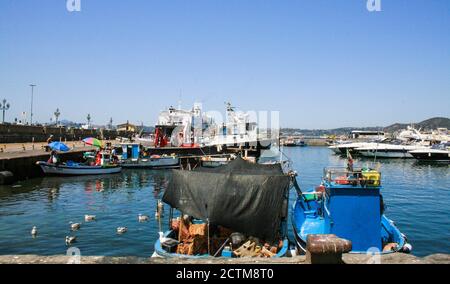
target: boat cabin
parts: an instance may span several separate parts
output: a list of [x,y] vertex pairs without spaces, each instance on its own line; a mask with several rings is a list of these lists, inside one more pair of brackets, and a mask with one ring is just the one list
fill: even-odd
[[369,131],[353,130],[355,131],[351,131],[350,135],[352,139],[375,140],[379,140],[385,138],[385,133],[382,131]]
[[323,215],[325,228],[329,228],[329,233],[347,239],[352,240],[353,246],[353,250],[360,251],[365,251],[369,248],[374,247],[382,251],[382,239],[380,225],[382,210],[381,205],[382,201],[380,193],[381,185],[380,180],[381,176],[379,172],[371,169],[355,169],[349,173],[348,168],[326,168],[324,171],[323,185],[325,188],[323,204]]
[[122,151],[121,160],[128,160],[137,161],[140,157],[140,144],[134,143],[122,143],[121,145]]

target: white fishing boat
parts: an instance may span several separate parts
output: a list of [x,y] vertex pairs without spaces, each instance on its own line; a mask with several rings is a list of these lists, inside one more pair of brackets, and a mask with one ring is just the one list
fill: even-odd
[[59,175],[63,176],[86,175],[90,175],[111,174],[118,173],[123,169],[118,165],[113,162],[112,157],[110,153],[103,151],[91,156],[84,156],[89,157],[85,163],[80,163],[69,161],[62,163],[58,162],[56,158],[52,156],[50,157],[49,161],[38,161],[36,164],[41,167],[42,171],[47,175]]
[[37,163],[45,174],[50,175],[93,175],[108,174],[119,173],[122,169],[119,165],[96,166],[92,166],[75,163],[65,164],[55,164],[42,161],[37,162]]

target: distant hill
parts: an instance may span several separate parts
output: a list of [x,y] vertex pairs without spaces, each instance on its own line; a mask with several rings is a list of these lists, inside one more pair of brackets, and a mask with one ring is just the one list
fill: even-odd
[[450,120],[449,118],[441,117],[436,117],[421,122],[419,123],[406,123],[408,124],[397,123],[384,128],[384,131],[392,133],[406,128],[407,126],[412,125],[416,128],[418,129],[427,130],[431,130],[442,127],[445,128],[450,129]]
[[450,119],[443,117],[436,117],[417,123],[398,123],[385,127],[346,127],[326,130],[322,129],[305,129],[283,128],[281,130],[282,135],[300,135],[311,136],[334,135],[345,135],[349,133],[354,130],[375,131],[383,131],[391,133],[407,128],[407,126],[412,125],[417,129],[421,128],[423,130],[430,130],[435,129],[441,127],[445,128],[450,129]]

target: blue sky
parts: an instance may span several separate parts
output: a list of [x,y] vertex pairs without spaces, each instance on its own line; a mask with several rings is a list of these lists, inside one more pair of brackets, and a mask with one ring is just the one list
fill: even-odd
[[94,123],[105,125],[111,116],[116,124],[129,120],[136,123],[155,124],[159,111],[178,102],[180,93],[183,107],[189,107],[196,101],[201,102],[207,110],[224,110],[224,101],[230,101],[243,110],[280,110],[282,126],[304,128],[331,128],[345,126],[382,126],[397,122],[415,122],[435,116],[450,116],[450,0],[381,0],[383,11],[370,13],[366,8],[366,0],[283,0],[279,1],[249,0],[139,0],[129,1],[107,0],[81,0],[81,12],[67,12],[65,0],[0,0],[0,97],[12,103],[7,115],[7,121],[30,109],[30,83],[38,84],[35,90],[34,120],[48,122],[54,110],[59,106],[62,118],[82,122],[90,112]]

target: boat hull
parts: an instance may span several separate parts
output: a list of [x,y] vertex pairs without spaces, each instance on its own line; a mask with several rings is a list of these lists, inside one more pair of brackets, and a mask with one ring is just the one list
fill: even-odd
[[433,162],[450,162],[450,153],[447,151],[430,151],[428,152],[424,151],[416,152],[413,151],[409,153],[415,158],[420,161]]
[[368,157],[387,158],[408,159],[409,159],[414,157],[406,150],[399,150],[395,151],[387,150],[389,151],[381,150],[377,151],[367,150],[362,150],[357,152],[362,156],[364,157]]
[[[330,234],[329,229],[325,221],[316,214],[321,205],[314,201],[304,201],[302,197],[297,199],[292,209],[291,216],[292,224],[296,246],[299,251],[305,253],[306,251],[306,242],[308,234]],[[397,243],[398,245],[395,250],[384,251],[380,251],[380,253],[385,254],[401,251],[407,242],[406,243],[406,238],[398,229],[391,220],[388,219],[385,215],[381,215],[381,221],[380,225],[381,231],[381,236],[380,243]],[[366,254],[368,251],[358,251],[354,250],[349,253],[362,254]]]
[[[214,257],[212,256],[207,254],[197,255],[189,255],[173,253],[167,252],[167,251],[163,249],[160,239],[157,239],[154,246],[155,251],[154,252],[158,257],[171,258],[176,258],[195,259],[199,259]],[[283,241],[283,246],[278,253],[274,256],[273,255],[274,258],[283,257],[287,254],[289,247],[289,241],[286,237]],[[173,236],[175,235],[173,231],[167,231],[164,235],[164,237],[168,237]]]
[[179,168],[180,166],[180,162],[179,158],[157,158],[153,159],[149,158],[151,159],[142,159],[136,162],[122,162],[120,165],[124,168],[137,168],[158,169],[166,169]]
[[73,176],[82,175],[93,175],[110,174],[119,173],[123,169],[119,166],[109,166],[105,167],[101,166],[75,166],[57,165],[44,162],[37,162],[37,165],[39,165],[44,173],[44,174],[49,175]]

